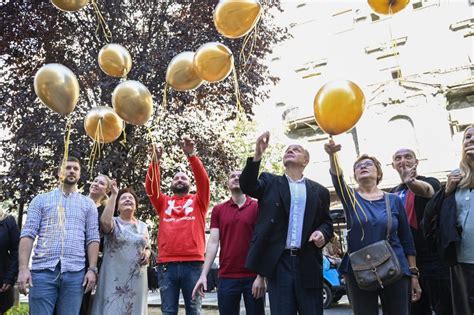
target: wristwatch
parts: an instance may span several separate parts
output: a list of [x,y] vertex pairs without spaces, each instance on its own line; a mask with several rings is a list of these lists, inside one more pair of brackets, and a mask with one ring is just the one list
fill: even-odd
[[417,277],[418,278],[420,274],[419,269],[416,267],[409,267],[410,272],[413,277]]
[[88,267],[87,271],[91,271],[94,272],[97,276],[98,272],[98,268],[96,267]]

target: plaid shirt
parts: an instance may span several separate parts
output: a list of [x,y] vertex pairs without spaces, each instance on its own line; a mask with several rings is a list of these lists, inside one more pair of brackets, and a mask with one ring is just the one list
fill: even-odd
[[[42,270],[47,269],[54,270],[58,263],[61,262],[61,273],[65,272],[80,271],[85,267],[85,249],[92,242],[99,242],[98,213],[97,209],[93,201],[88,197],[76,192],[66,195],[57,188],[52,191],[36,196],[30,203],[26,222],[21,233],[21,237],[29,237],[34,240],[38,237],[32,261],[32,270]],[[58,213],[58,207],[61,203],[64,210],[64,217],[62,221]]]

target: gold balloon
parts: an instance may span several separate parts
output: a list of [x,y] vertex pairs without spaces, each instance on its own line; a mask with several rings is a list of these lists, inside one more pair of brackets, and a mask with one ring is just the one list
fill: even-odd
[[261,15],[261,3],[257,0],[220,0],[214,11],[214,24],[219,33],[229,38],[238,38],[244,36],[251,31],[258,21]]
[[52,4],[62,11],[73,12],[78,10],[82,8],[88,4],[89,0],[51,0]]
[[84,120],[84,127],[87,135],[93,139],[101,143],[109,143],[114,141],[119,138],[123,130],[123,122],[121,118],[114,112],[112,108],[105,106],[99,106],[91,109],[87,114]]
[[64,116],[72,112],[76,106],[79,96],[79,84],[77,79],[73,72],[68,68],[60,64],[53,63],[47,64],[40,68],[35,75],[34,82],[34,89],[41,102],[54,111]]
[[200,78],[209,82],[217,82],[226,78],[232,70],[234,63],[234,59],[232,53],[229,48],[222,44],[217,42],[211,42],[203,45],[197,50],[194,56],[194,70]]
[[194,69],[193,61],[194,57],[194,52],[187,51],[178,54],[171,60],[168,66],[166,74],[166,82],[172,87],[176,90],[181,91],[192,90],[198,87],[202,84],[202,80],[196,73]]
[[98,57],[98,61],[99,65],[103,72],[110,76],[115,77],[125,77],[129,72],[132,66],[132,59],[130,54],[127,49],[122,46],[118,44],[106,44],[100,51]]
[[112,104],[115,111],[120,117],[128,123],[135,125],[144,125],[149,119],[153,112],[153,105],[152,96],[148,89],[140,82],[132,80],[128,80],[119,84],[114,90],[112,94]]
[[402,10],[408,5],[409,1],[410,0],[368,0],[368,3],[373,10],[377,13],[386,15],[389,14],[394,14]]
[[352,129],[360,118],[364,110],[365,104],[365,98],[361,89],[353,82],[345,80],[329,82],[321,88],[316,95],[314,101],[314,113],[315,119],[320,128],[330,135],[337,135]]

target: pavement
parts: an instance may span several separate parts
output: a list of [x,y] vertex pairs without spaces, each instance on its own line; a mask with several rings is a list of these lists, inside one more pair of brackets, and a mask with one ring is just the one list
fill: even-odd
[[[217,292],[210,292],[206,293],[205,297],[202,302],[203,310],[203,314],[208,315],[214,314],[218,314],[217,299]],[[350,307],[349,303],[345,295],[337,304],[333,304],[330,308],[324,310],[324,314],[333,315],[347,315],[352,313]],[[159,291],[149,291],[148,296],[148,305],[150,309],[155,309],[159,310],[161,304],[161,300],[160,296]],[[266,296],[266,314],[270,314],[270,311],[268,297],[268,293]],[[28,303],[28,297],[20,294],[20,302],[24,303]],[[244,305],[242,299],[241,306],[241,310],[240,314],[246,314]],[[184,301],[181,295],[178,303],[184,308]]]

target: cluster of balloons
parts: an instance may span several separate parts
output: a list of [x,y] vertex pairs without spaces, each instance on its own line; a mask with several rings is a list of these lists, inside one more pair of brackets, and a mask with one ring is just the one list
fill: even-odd
[[181,91],[193,90],[199,87],[204,81],[213,82],[217,82],[225,79],[233,69],[234,65],[234,58],[232,53],[228,47],[218,42],[211,42],[203,45],[195,52],[188,51],[182,52],[175,56],[169,63],[166,74],[166,82],[176,90]]
[[[180,91],[186,91],[196,89],[204,82],[218,82],[224,80],[230,73],[234,67],[234,58],[230,49],[222,43],[216,42],[209,42],[199,47],[196,52],[188,51],[182,52],[175,56],[169,63],[166,74],[166,82],[174,89]],[[256,25],[261,15],[261,3],[257,0],[220,0],[215,9],[213,17],[215,26],[219,33],[228,38],[234,39],[242,37],[248,34]]]
[[[84,120],[84,127],[87,135],[101,143],[108,143],[117,140],[123,131],[124,122],[136,125],[143,125],[148,121],[153,112],[153,104],[151,92],[141,83],[133,80],[127,80],[117,85],[112,94],[112,104],[113,108],[105,106],[94,107],[89,111]],[[34,80],[34,89],[41,102],[54,111],[64,116],[68,115],[74,110],[79,98],[79,83],[73,72],[68,68],[60,64],[51,63],[45,65],[37,71]],[[99,51],[98,62],[103,72],[113,77],[125,77],[129,72],[132,66],[132,60],[130,54],[123,46],[116,44],[108,44]]]
[[[314,99],[313,106],[315,119],[319,127],[325,132],[331,135],[337,135],[348,131],[352,129],[361,117],[365,107],[365,98],[363,93],[359,86],[352,82],[347,80],[340,80],[327,83],[319,89]],[[381,14],[394,14],[404,9],[408,4],[410,0],[368,0],[368,3],[375,12]]]

